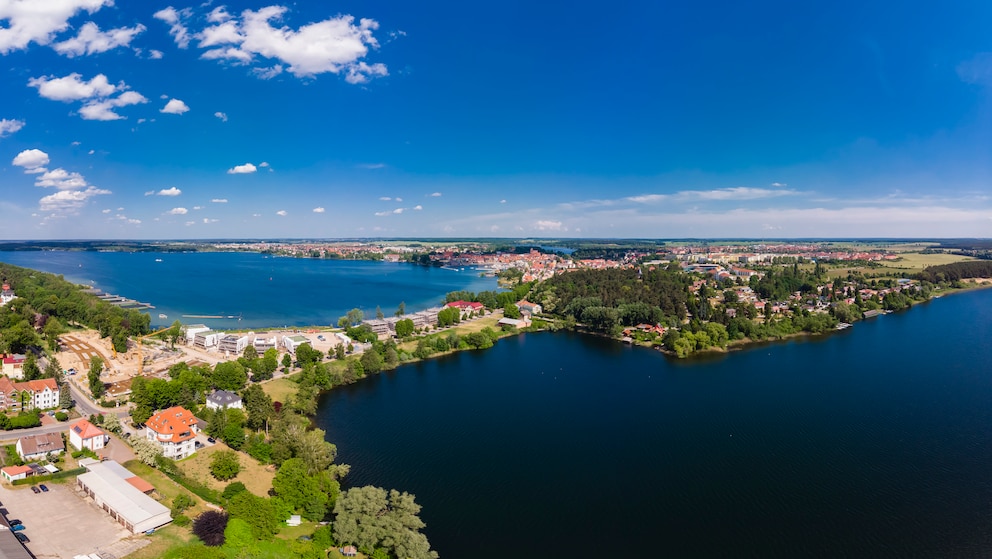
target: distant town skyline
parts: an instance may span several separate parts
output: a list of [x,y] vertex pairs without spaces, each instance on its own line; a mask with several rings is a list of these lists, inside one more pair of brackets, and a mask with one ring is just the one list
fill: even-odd
[[587,2],[486,5],[446,2],[423,5],[391,2],[191,3],[96,0],[0,0],[0,211],[0,239],[441,238],[447,237],[566,238],[923,238],[992,237],[992,4],[974,1],[940,5],[916,1],[897,7],[843,1],[820,7],[786,3],[685,5],[645,2],[604,5]]

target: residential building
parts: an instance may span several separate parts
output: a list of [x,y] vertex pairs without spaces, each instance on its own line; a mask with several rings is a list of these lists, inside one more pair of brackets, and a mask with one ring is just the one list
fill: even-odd
[[6,409],[20,411],[22,406],[24,410],[37,409],[47,409],[57,407],[59,400],[59,387],[54,379],[42,379],[23,382],[12,382],[8,377],[0,377],[0,410]]
[[413,322],[415,328],[422,328],[426,326],[433,326],[438,324],[438,314],[441,309],[440,307],[433,307],[406,316],[403,318],[410,318]]
[[0,306],[4,306],[13,300],[16,296],[8,283],[2,283],[2,290],[0,290]]
[[540,304],[533,303],[526,300],[521,300],[516,303],[516,305],[521,312],[532,315],[536,314],[540,314],[543,310]]
[[184,327],[185,336],[187,345],[195,343],[194,342],[196,334],[204,332],[210,331],[210,328],[205,325],[201,324],[195,324],[193,325],[189,325]]
[[14,379],[23,379],[23,365],[26,359],[25,354],[10,354],[8,355],[4,355],[2,361],[2,374]]
[[171,513],[169,509],[145,493],[151,487],[147,482],[134,474],[115,461],[98,461],[84,458],[80,463],[89,471],[77,477],[77,485],[101,508],[133,534],[137,534],[160,527],[171,521]]
[[275,336],[267,337],[256,335],[252,343],[259,355],[263,354],[269,349],[277,348],[277,337]]
[[372,331],[374,333],[380,336],[385,335],[391,335],[395,333],[395,325],[400,319],[396,317],[391,317],[389,318],[364,320],[361,324],[368,326]]
[[46,433],[38,435],[28,436],[19,438],[16,444],[16,450],[21,459],[27,461],[34,461],[47,459],[51,455],[57,455],[65,452],[65,444],[60,433]]
[[146,438],[160,446],[166,458],[179,459],[192,455],[196,451],[195,438],[198,431],[197,418],[188,410],[179,406],[175,406],[154,414],[146,423]]
[[243,409],[242,398],[234,393],[223,390],[217,390],[206,397],[206,407],[213,410],[231,408]]
[[221,336],[221,333],[208,330],[196,333],[193,340],[193,346],[202,349],[208,349],[217,347]]
[[99,428],[86,419],[81,419],[72,426],[69,431],[69,441],[71,445],[79,450],[88,449],[95,451],[104,448],[109,437]]
[[288,352],[295,355],[296,350],[300,345],[312,343],[305,336],[299,335],[295,335],[293,336],[284,336],[282,339],[282,344]]
[[236,356],[240,356],[248,345],[249,339],[247,335],[242,335],[228,334],[222,336],[218,343],[218,349],[222,352]]

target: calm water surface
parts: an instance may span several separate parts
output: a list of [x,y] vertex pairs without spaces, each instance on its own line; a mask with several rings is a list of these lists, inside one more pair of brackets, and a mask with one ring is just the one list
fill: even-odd
[[[185,323],[203,323],[213,328],[260,328],[285,325],[296,326],[336,324],[338,318],[354,307],[363,309],[369,318],[378,304],[387,316],[393,313],[401,302],[405,302],[407,311],[411,312],[439,304],[447,292],[459,290],[481,291],[497,289],[495,278],[481,278],[477,271],[455,271],[398,263],[270,257],[254,253],[169,253],[0,251],[0,261],[65,276],[67,280],[87,285],[154,305],[150,312],[153,325],[169,326],[176,318]],[[183,318],[183,315],[241,316],[241,320]],[[166,319],[159,319],[159,313],[168,315]]]
[[903,313],[884,316],[824,338],[770,345],[699,361],[673,362],[653,350],[626,347],[603,339],[567,333],[530,334],[500,341],[492,350],[464,353],[402,368],[323,395],[316,420],[338,446],[340,461],[353,464],[350,485],[373,484],[415,492],[433,545],[446,558],[553,557],[990,557],[992,546],[992,290],[945,297]]

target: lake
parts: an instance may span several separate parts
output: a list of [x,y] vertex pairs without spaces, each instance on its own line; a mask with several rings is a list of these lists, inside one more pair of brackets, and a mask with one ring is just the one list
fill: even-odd
[[[246,252],[160,253],[39,251],[0,251],[0,261],[64,276],[67,280],[154,305],[150,312],[153,327],[169,326],[177,319],[185,324],[202,323],[214,329],[259,328],[289,326],[336,325],[338,318],[353,308],[360,308],[372,319],[377,304],[387,316],[393,314],[403,301],[408,313],[441,304],[447,292],[462,290],[480,291],[497,289],[496,279],[482,277],[474,270],[457,271],[399,263],[278,257]],[[229,319],[196,318],[203,315],[241,317]]]
[[316,422],[339,447],[339,461],[353,465],[349,486],[371,484],[413,492],[420,503],[428,537],[443,558],[564,557],[988,557],[992,550],[992,289],[944,297],[900,313],[878,317],[825,337],[770,344],[703,359],[675,362],[657,352],[575,333],[538,333],[500,340],[491,350],[461,353],[404,367],[322,395]]

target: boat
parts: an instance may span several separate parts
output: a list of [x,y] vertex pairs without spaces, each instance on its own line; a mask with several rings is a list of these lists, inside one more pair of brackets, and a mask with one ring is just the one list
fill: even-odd
[[168,318],[167,314],[161,313],[157,316],[159,317],[157,318],[164,319]]
[[162,262],[162,259],[161,258],[157,258],[156,257],[155,262]]

